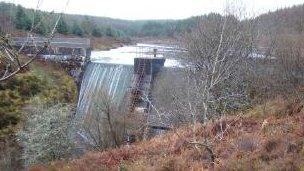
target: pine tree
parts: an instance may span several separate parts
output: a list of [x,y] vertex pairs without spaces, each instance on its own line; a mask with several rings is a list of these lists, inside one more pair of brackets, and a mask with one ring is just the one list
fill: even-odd
[[113,29],[111,27],[107,27],[106,30],[106,36],[113,37],[115,37],[115,33]]
[[30,30],[31,26],[31,22],[29,18],[22,7],[19,4],[17,7],[17,10],[15,18],[15,25],[17,29]]
[[35,17],[34,26],[35,27],[34,32],[42,35],[46,35],[47,33],[47,29],[46,25],[42,20],[41,14],[39,13],[37,13]]
[[102,37],[103,36],[102,32],[100,28],[94,27],[92,31],[92,36],[97,37]]
[[59,21],[57,28],[58,33],[66,35],[69,33],[69,29],[67,24],[63,18]]
[[72,34],[78,35],[79,36],[83,36],[84,33],[80,26],[76,23],[75,22],[72,28]]
[[90,19],[90,18],[86,16],[82,22],[81,23],[81,27],[83,30],[84,34],[91,35],[93,31],[94,24],[93,23]]

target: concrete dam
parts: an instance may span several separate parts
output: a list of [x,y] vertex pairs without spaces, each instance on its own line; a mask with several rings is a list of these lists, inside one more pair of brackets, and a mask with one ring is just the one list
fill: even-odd
[[[76,116],[79,120],[83,120],[87,114],[91,112],[92,108],[96,108],[96,101],[101,102],[105,99],[104,95],[106,94],[106,99],[111,101],[119,110],[122,115],[127,115],[135,112],[147,115],[152,111],[151,105],[153,102],[152,92],[155,78],[161,73],[165,65],[166,59],[162,57],[158,57],[156,54],[151,57],[134,57],[134,65],[130,65],[106,63],[91,62],[87,64],[86,69],[84,73],[80,91],[79,94],[79,98]],[[149,125],[151,129],[167,129],[162,126],[156,125]]]
[[[166,67],[173,67],[179,65],[179,63],[171,59],[169,55],[175,55],[177,48],[155,45],[138,44],[135,46],[128,46],[110,50],[110,51],[91,51],[90,46],[90,41],[87,39],[76,39],[58,38],[52,40],[48,49],[41,54],[38,60],[44,60],[58,63],[63,67],[73,76],[78,87],[79,97],[74,122],[71,124],[70,131],[71,140],[75,142],[82,152],[88,145],[93,147],[96,143],[94,135],[104,142],[112,137],[99,137],[105,132],[104,125],[110,123],[104,123],[105,118],[108,117],[108,121],[111,120],[109,112],[118,119],[117,123],[125,122],[126,118],[132,121],[131,127],[135,127],[140,124],[144,125],[146,132],[157,134],[169,129],[170,125],[169,122],[160,122],[161,118],[156,116],[154,104],[155,100],[152,93],[155,86],[155,81],[158,76],[162,74]],[[35,54],[39,48],[44,46],[46,38],[33,37],[35,38],[13,38],[13,46],[20,47],[24,47],[22,52],[28,55]],[[131,135],[135,133],[124,130],[124,134]],[[89,128],[83,126],[85,122],[89,123]],[[137,122],[137,118],[145,118]],[[125,125],[118,129],[126,129]],[[112,141],[109,146],[113,146]],[[115,131],[122,132],[120,130]]]
[[[143,52],[138,53],[137,47],[122,47],[122,53],[115,53],[121,49],[114,49],[110,55],[108,50],[103,53],[92,51],[91,61],[86,65],[79,93],[79,97],[75,119],[75,123],[79,125],[72,129],[71,134],[79,149],[80,153],[86,149],[93,147],[101,141],[102,148],[115,146],[115,142],[112,136],[125,137],[118,142],[130,142],[139,137],[146,138],[159,134],[170,129],[170,122],[163,122],[156,112],[154,104],[156,99],[153,96],[153,89],[157,86],[154,81],[165,71],[179,64],[165,57],[175,50],[169,49],[162,49],[158,47],[144,47]],[[140,127],[140,131],[134,131],[134,127]],[[115,133],[111,132],[111,127],[115,127]],[[116,125],[112,126],[109,120]],[[109,146],[104,146],[105,143]]]

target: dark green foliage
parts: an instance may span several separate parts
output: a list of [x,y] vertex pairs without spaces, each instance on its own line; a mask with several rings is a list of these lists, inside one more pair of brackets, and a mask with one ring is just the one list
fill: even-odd
[[59,22],[57,28],[58,33],[66,35],[69,33],[69,28],[65,20],[62,18]]
[[46,25],[42,19],[42,14],[38,13],[37,12],[35,16],[34,20],[35,18],[34,25],[34,32],[38,34],[45,35],[47,34],[48,30],[46,26]]
[[19,117],[20,113],[20,109],[25,102],[26,100],[42,91],[42,88],[43,84],[42,80],[35,76],[31,75],[24,74],[14,78],[5,83],[1,83],[0,86],[0,130],[12,124],[17,124]]
[[12,11],[11,10],[13,7],[15,10],[16,6],[14,4],[10,3],[0,2],[0,11],[4,13],[8,13]]
[[99,28],[93,28],[92,32],[92,36],[97,37],[102,37],[103,35],[102,30]]
[[26,76],[18,78],[17,80],[17,84],[15,85],[20,85],[16,87],[18,92],[19,92],[22,97],[31,97],[37,94],[42,91],[42,88],[43,84],[42,80],[35,76],[31,75],[26,75]]
[[195,28],[197,25],[197,21],[198,21],[200,17],[191,17],[191,18],[178,21],[175,26],[175,32],[178,33],[188,32],[192,29],[190,28]]
[[72,34],[80,36],[83,36],[84,34],[84,32],[80,26],[76,23],[75,22],[72,28]]
[[61,70],[57,70],[57,68],[50,68],[43,66],[33,65],[30,71],[26,73],[20,74],[5,82],[0,82],[0,138],[2,129],[8,127],[6,126],[17,124],[23,107],[29,104],[34,102],[31,101],[36,100],[42,104],[51,105],[55,104],[59,102],[64,103],[75,103],[77,96],[77,89],[73,79],[66,75]]
[[84,33],[85,34],[87,35],[91,35],[93,30],[94,25],[92,21],[91,21],[89,17],[86,16],[81,23],[81,27]]
[[15,78],[12,79],[7,82],[0,84],[0,91],[10,89],[10,90],[18,92],[18,94],[24,98],[27,98],[35,95],[42,91],[42,87],[44,84],[41,79],[40,79],[36,76],[32,75],[28,75],[26,74],[24,75],[19,75]]
[[107,27],[106,30],[106,36],[113,37],[115,37],[115,33],[113,29],[111,27]]
[[35,33],[43,35],[47,35],[48,31],[47,27],[43,24],[41,24],[36,28]]
[[31,26],[31,21],[25,12],[23,8],[19,5],[18,7],[17,5],[17,9],[15,19],[15,25],[17,29],[28,30],[30,30]]
[[51,104],[55,104],[59,102],[64,103],[72,103],[76,101],[77,91],[74,81],[69,77],[61,73],[53,72],[54,76],[57,76],[58,82],[60,82],[55,85],[51,82],[48,82],[47,85],[44,86],[44,90],[42,91],[40,95],[41,97],[45,102],[46,103]]
[[20,112],[19,109],[22,104],[21,98],[18,93],[18,92],[11,90],[7,89],[9,90],[4,90],[0,91],[0,130],[12,124],[17,124],[19,117]]
[[146,23],[142,28],[141,33],[146,36],[159,36],[163,34],[164,32],[164,28],[162,24],[158,22],[152,21],[150,21]]

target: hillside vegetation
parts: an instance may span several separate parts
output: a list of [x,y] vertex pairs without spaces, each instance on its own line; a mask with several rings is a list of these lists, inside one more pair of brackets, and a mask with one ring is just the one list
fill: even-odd
[[[155,105],[163,118],[167,117],[175,128],[164,135],[160,135],[149,140],[140,141],[130,145],[123,145],[117,148],[89,152],[82,157],[67,162],[61,161],[55,162],[45,166],[34,166],[30,170],[200,170],[204,169],[209,170],[287,170],[303,171],[304,167],[304,138],[303,63],[303,44],[301,27],[303,10],[303,6],[297,6],[292,8],[284,9],[257,17],[250,22],[246,20],[240,21],[231,16],[226,17],[216,14],[212,14],[202,17],[198,28],[194,28],[185,37],[189,42],[185,43],[191,55],[188,59],[197,68],[190,76],[178,71],[156,82],[162,86],[154,92]],[[244,60],[252,50],[263,45],[267,46],[265,56],[261,58]],[[218,63],[229,66],[230,70],[224,67],[215,72]],[[288,18],[279,22],[271,18],[284,16]],[[219,50],[218,46],[222,41],[224,47]],[[219,81],[212,84],[215,76]],[[293,24],[289,28],[286,23]],[[224,57],[229,52],[228,58]],[[184,76],[188,81],[184,81]],[[222,73],[218,75],[213,73]]]
[[[96,170],[266,170],[287,170],[304,171],[304,28],[304,4],[261,15],[255,18],[241,20],[233,15],[222,15],[213,13],[181,20],[132,21],[98,17],[75,15],[64,15],[57,28],[58,36],[69,37],[79,36],[91,38],[94,49],[106,49],[123,44],[120,38],[131,38],[141,40],[150,37],[158,39],[172,37],[177,37],[180,45],[188,51],[180,56],[176,52],[176,57],[184,64],[184,68],[165,68],[161,74],[157,75],[151,93],[153,104],[148,99],[150,94],[146,97],[152,109],[148,112],[152,119],[148,120],[143,109],[130,114],[119,110],[120,106],[115,103],[104,88],[93,93],[94,99],[89,107],[88,113],[83,113],[82,123],[73,123],[77,94],[74,82],[61,67],[51,62],[37,61],[11,79],[0,84],[0,170],[20,170],[24,168],[32,170],[65,170],[69,171]],[[0,19],[2,32],[8,35],[25,35],[31,28],[31,17],[33,10],[6,3],[0,3]],[[39,11],[34,20],[35,27],[34,34],[43,35],[49,32],[57,14]],[[78,157],[82,148],[69,136],[73,128],[78,124],[88,137],[79,137],[88,141],[86,149],[95,150]],[[153,137],[148,130],[155,123],[164,125],[171,129],[164,134]],[[136,143],[125,145],[125,136],[135,137]],[[5,73],[5,66],[0,63],[0,69]],[[124,101],[122,105],[128,106],[128,102]]]
[[[77,89],[73,79],[67,75],[65,71],[55,64],[38,61],[34,61],[23,74],[21,73],[9,80],[5,82],[0,83],[0,164],[0,170],[21,170],[26,164],[23,163],[35,163],[38,161],[48,161],[60,158],[49,154],[54,152],[52,151],[42,151],[41,148],[35,149],[43,143],[48,149],[48,143],[40,141],[46,140],[52,137],[58,137],[61,132],[58,132],[57,129],[61,129],[65,118],[67,119],[71,113],[72,108],[76,101],[77,95]],[[57,119],[61,117],[60,126],[50,128],[50,123],[55,124]],[[31,148],[32,153],[23,153],[27,148]],[[34,156],[38,153],[40,153],[40,158],[35,158]],[[39,125],[44,123],[45,125],[39,128]],[[56,114],[62,111],[60,115]],[[37,130],[32,129],[37,127]],[[36,138],[34,142],[32,140]]]
[[281,34],[292,34],[290,35],[299,34],[303,34],[304,30],[304,5],[299,5],[291,7],[277,10],[277,11],[264,14],[260,15],[253,20],[257,23],[257,26],[262,33],[266,35]]
[[21,74],[6,82],[0,84],[0,133],[5,130],[8,126],[17,124],[22,117],[21,115],[23,107],[31,104],[34,98],[39,98],[40,103],[53,104],[57,102],[70,103],[74,103],[76,100],[76,94],[77,96],[76,88],[74,84],[73,79],[66,75],[63,70],[59,71],[53,71],[52,66],[45,67],[43,63],[37,62],[30,66],[29,71]]
[[[62,35],[94,37],[98,38],[103,37],[126,38],[133,37],[176,37],[186,32],[188,32],[196,26],[198,21],[202,18],[208,18],[209,15],[213,15],[215,14],[202,15],[180,20],[142,20],[136,21],[90,16],[65,14],[59,23],[57,29],[58,33]],[[250,22],[254,23],[257,36],[258,39],[272,38],[272,35],[277,34],[302,34],[304,25],[304,5],[298,5],[293,7],[281,9],[261,15],[252,19],[246,19],[241,22],[245,23]],[[33,9],[27,9],[23,7],[12,4],[1,2],[0,5],[0,20],[2,32],[11,32],[17,35],[23,34],[31,29],[32,21],[34,17],[34,25],[36,25],[34,31],[35,33],[45,35],[50,31],[52,25],[56,20],[56,16],[59,14],[39,11],[35,13],[35,18],[33,15]]]
[[[173,36],[186,30],[195,25],[195,17],[184,20],[147,20],[135,21],[115,19],[104,17],[99,17],[79,15],[73,15],[65,14],[59,23],[57,29],[58,33],[65,35],[85,36],[102,37],[154,37],[163,36],[161,37]],[[27,31],[30,30],[33,18],[33,9],[28,9],[12,4],[1,2],[0,5],[0,17],[3,18],[2,30],[11,29],[15,28],[15,29]],[[55,18],[57,14],[40,11],[37,11],[35,17],[35,25],[38,25],[34,30],[35,33],[40,34],[44,34],[49,33],[50,27],[50,22],[56,22]]]
[[[191,125],[175,129],[166,134],[154,138],[150,140],[120,147],[121,148],[107,150],[103,152],[91,152],[80,158],[70,161],[69,163],[57,162],[48,167],[38,166],[32,168],[31,171],[48,170],[63,170],[67,171],[84,170],[186,170],[202,170],[202,168],[209,170],[304,170],[304,101],[299,99],[285,100],[282,98],[278,98],[265,104],[236,115],[232,116],[227,115],[219,120],[211,121],[204,125],[199,124],[195,125]],[[207,142],[208,146],[203,145],[195,142]]]
[[[199,16],[181,20],[146,20],[134,21],[108,18],[106,17],[99,17],[79,15],[74,15],[66,14],[60,22],[57,29],[58,33],[65,35],[85,36],[102,37],[108,36],[109,37],[170,37],[178,35],[196,26],[198,19],[206,16]],[[300,5],[282,9],[268,13],[249,20],[257,23],[257,30],[264,36],[276,33],[302,34],[304,25],[304,5]],[[12,4],[1,2],[0,5],[0,19],[2,32],[8,30],[6,29],[30,30],[33,16],[33,9],[28,9]],[[51,28],[49,23],[55,21],[55,17],[57,14],[40,11],[35,15],[35,24],[39,24],[37,28],[34,31],[39,34],[47,34]],[[246,23],[248,20],[244,20]]]

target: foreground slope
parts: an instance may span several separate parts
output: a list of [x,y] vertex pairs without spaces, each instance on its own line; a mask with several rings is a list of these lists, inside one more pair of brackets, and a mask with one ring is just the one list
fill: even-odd
[[240,114],[232,116],[226,116],[219,120],[210,122],[204,126],[199,124],[192,126],[186,126],[147,141],[140,142],[130,146],[127,146],[102,152],[91,152],[80,158],[67,163],[63,162],[58,162],[46,167],[40,166],[33,167],[31,170],[46,170],[50,169],[59,170],[132,170],[202,170],[202,168],[209,170],[304,170],[304,101],[300,100],[284,100],[279,98],[261,106],[257,106],[244,114]]

